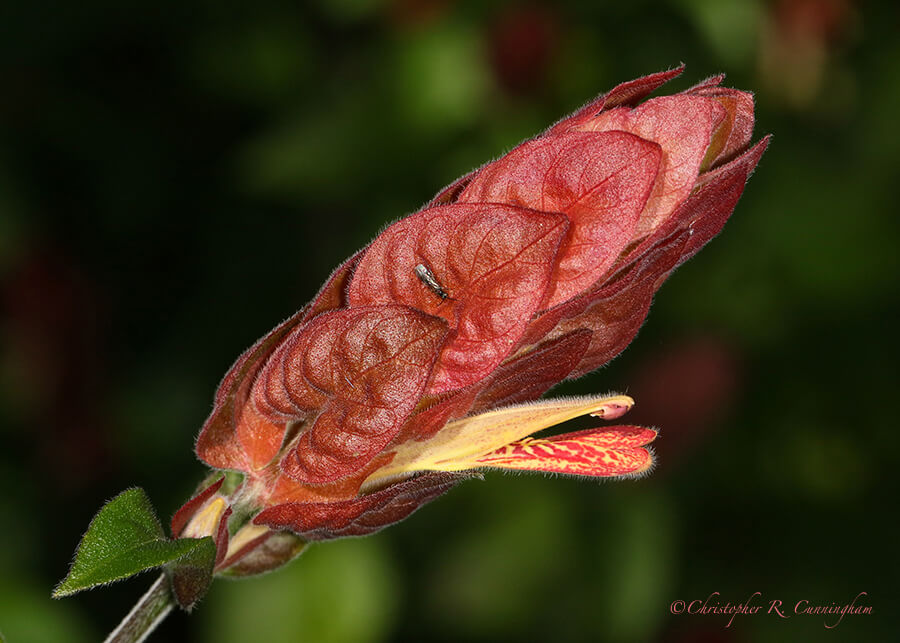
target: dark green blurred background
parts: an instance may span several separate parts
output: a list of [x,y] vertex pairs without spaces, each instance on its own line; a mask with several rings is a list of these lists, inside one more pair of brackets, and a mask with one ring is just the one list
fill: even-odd
[[[840,0],[671,0],[667,2],[454,3],[447,0],[260,1],[232,10],[219,3],[13,1],[0,5],[0,512],[0,629],[11,643],[100,640],[151,581],[150,575],[59,602],[49,598],[90,518],[103,502],[131,484],[143,486],[167,518],[205,473],[191,450],[219,379],[241,350],[308,300],[332,269],[393,219],[415,210],[442,186],[621,81],[686,62],[688,71],[668,88],[676,91],[723,70],[729,85],[757,92],[758,136],[771,131],[775,138],[724,233],[665,284],[637,341],[612,365],[556,393],[628,392],[639,401],[631,420],[661,427],[658,470],[646,480],[604,483],[493,474],[459,488],[400,525],[371,538],[318,545],[286,570],[246,582],[218,582],[193,617],[172,616],[153,641],[605,641],[618,642],[889,641],[898,635],[897,490],[898,230],[896,200],[900,162],[900,20],[896,3]],[[671,616],[669,603],[721,594],[721,600],[742,601],[756,591],[767,601],[845,603],[864,590],[875,615],[851,617],[827,631],[822,617],[747,616],[725,629],[726,616]]]

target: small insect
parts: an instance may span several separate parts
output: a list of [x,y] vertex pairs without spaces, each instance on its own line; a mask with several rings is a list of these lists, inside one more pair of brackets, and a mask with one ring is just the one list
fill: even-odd
[[448,294],[437,280],[433,273],[423,264],[419,264],[415,266],[415,273],[421,282],[443,300],[446,300],[449,296]]

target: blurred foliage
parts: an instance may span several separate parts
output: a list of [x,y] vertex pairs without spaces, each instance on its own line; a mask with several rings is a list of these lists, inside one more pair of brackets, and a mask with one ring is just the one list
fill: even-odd
[[227,643],[241,643],[261,637],[260,624],[265,622],[265,640],[274,643],[289,643],[295,641],[315,641],[323,643],[371,643],[387,640],[397,615],[403,589],[390,555],[378,539],[351,539],[312,547],[303,556],[303,562],[253,580],[252,588],[243,581],[217,581],[199,615],[206,640]]
[[273,641],[820,641],[825,634],[819,618],[744,617],[726,631],[724,617],[672,617],[668,603],[710,596],[844,602],[866,590],[875,615],[849,618],[826,636],[833,641],[890,640],[898,633],[890,612],[897,585],[895,497],[898,281],[896,174],[900,161],[900,39],[897,3],[842,0],[641,0],[627,3],[407,0],[223,3],[18,2],[0,4],[0,298],[0,517],[0,628],[11,643],[96,640],[121,618],[149,581],[143,578],[58,603],[49,598],[90,518],[104,501],[130,485],[143,486],[164,516],[178,507],[204,473],[191,451],[218,379],[242,349],[309,299],[332,269],[391,220],[414,210],[442,186],[621,81],[687,62],[676,90],[723,70],[733,86],[757,91],[758,132],[776,135],[725,232],[665,284],[636,343],[606,369],[558,389],[561,394],[623,389],[639,400],[631,421],[661,426],[658,470],[642,481],[603,484],[497,475],[464,485],[404,523],[370,539],[318,545],[285,570],[256,580],[217,584],[193,617],[170,617],[154,640],[233,641],[263,637]]

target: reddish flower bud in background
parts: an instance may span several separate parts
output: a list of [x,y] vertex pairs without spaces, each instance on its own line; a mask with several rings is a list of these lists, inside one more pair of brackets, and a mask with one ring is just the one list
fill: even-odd
[[[312,303],[269,333],[240,357],[219,386],[213,411],[196,442],[199,457],[215,468],[240,471],[244,482],[225,500],[218,487],[204,490],[177,519],[177,529],[215,535],[222,549],[218,567],[251,574],[295,554],[298,542],[370,533],[402,519],[461,480],[489,468],[553,472],[592,477],[637,475],[649,470],[654,430],[631,426],[611,426],[543,439],[530,438],[535,432],[585,414],[615,420],[634,404],[626,396],[534,401],[553,385],[605,365],[631,341],[647,313],[652,296],[669,274],[717,234],[730,214],[769,140],[750,145],[754,118],[751,94],[721,87],[717,76],[679,94],[639,101],[681,72],[680,68],[624,83],[500,158],[456,181],[419,211],[390,225],[371,243],[336,270]],[[250,520],[226,542],[226,504],[233,504],[233,519]]]

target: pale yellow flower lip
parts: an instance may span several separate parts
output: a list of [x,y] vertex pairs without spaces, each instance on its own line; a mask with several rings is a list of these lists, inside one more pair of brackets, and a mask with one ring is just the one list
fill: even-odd
[[181,537],[194,538],[202,538],[208,536],[215,538],[218,530],[221,519],[228,506],[225,499],[221,497],[216,497],[193,516],[181,534]]
[[494,468],[542,471],[597,476],[623,475],[648,469],[652,462],[652,457],[647,449],[638,449],[653,439],[655,431],[638,427],[615,427],[585,431],[543,440],[529,439],[534,433],[578,417],[587,416],[615,419],[627,412],[634,404],[633,398],[622,395],[549,399],[494,410],[450,422],[430,439],[403,443],[397,447],[392,461],[371,474],[363,484],[363,491],[381,486],[386,483],[422,471],[460,471],[487,467]]

